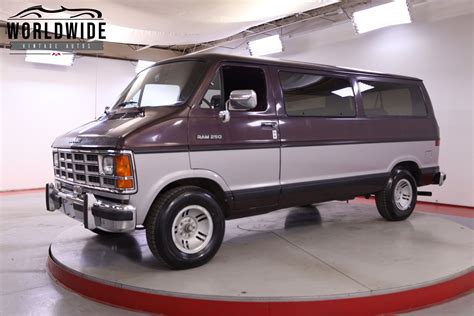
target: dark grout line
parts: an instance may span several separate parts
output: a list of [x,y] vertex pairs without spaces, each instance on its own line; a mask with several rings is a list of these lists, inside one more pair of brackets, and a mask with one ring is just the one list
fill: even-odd
[[329,267],[334,270],[350,279],[371,292],[374,290],[370,288],[364,284],[353,278],[347,274],[343,272],[327,262],[311,253],[303,248],[297,245],[274,231],[272,231],[272,233],[281,239],[287,242],[298,249],[302,251],[313,258]]

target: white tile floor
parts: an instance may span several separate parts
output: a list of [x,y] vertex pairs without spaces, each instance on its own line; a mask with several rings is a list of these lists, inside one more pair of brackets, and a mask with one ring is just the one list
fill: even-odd
[[[0,315],[133,315],[138,313],[122,310],[98,303],[82,297],[63,288],[50,279],[46,270],[47,253],[50,242],[60,233],[76,222],[59,213],[49,213],[43,210],[43,193],[37,193],[27,194],[6,196],[0,196],[0,310]],[[411,312],[406,315],[474,315],[474,294],[472,293],[452,301],[425,309]],[[457,221],[463,222],[464,218],[456,218]],[[469,222],[466,226],[471,226]]]

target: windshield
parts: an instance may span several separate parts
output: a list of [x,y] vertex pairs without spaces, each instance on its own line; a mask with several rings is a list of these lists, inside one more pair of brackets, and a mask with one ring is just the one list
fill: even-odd
[[120,96],[117,102],[112,109],[138,107],[148,107],[175,106],[183,104],[190,96],[196,87],[203,72],[204,63],[199,61],[181,61],[166,64],[156,65],[142,71],[137,76],[129,85]]

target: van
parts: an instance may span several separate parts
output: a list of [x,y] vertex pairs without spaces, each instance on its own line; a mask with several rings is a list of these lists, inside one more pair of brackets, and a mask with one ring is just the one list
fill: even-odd
[[46,207],[50,212],[59,209],[67,215],[81,221],[87,229],[102,235],[145,229],[149,248],[155,257],[171,268],[180,269],[195,267],[206,263],[216,254],[223,240],[226,219],[255,215],[279,209],[328,201],[375,195],[376,205],[381,216],[390,222],[407,219],[414,210],[418,194],[430,194],[418,191],[418,187],[434,184],[442,185],[447,176],[439,170],[438,162],[440,139],[438,125],[426,90],[421,79],[307,63],[211,54],[197,54],[171,59],[156,64],[140,72],[122,93],[115,104],[97,119],[57,138],[52,146],[55,182],[46,185]]

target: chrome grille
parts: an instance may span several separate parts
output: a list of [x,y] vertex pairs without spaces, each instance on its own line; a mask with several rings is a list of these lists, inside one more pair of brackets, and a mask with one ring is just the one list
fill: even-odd
[[57,179],[69,182],[70,183],[90,186],[100,188],[116,190],[116,179],[121,178],[112,175],[110,176],[106,175],[102,172],[102,161],[104,156],[113,155],[113,153],[107,152],[96,152],[78,151],[66,149],[54,149],[52,153],[58,153],[59,165],[54,167],[54,174]]

